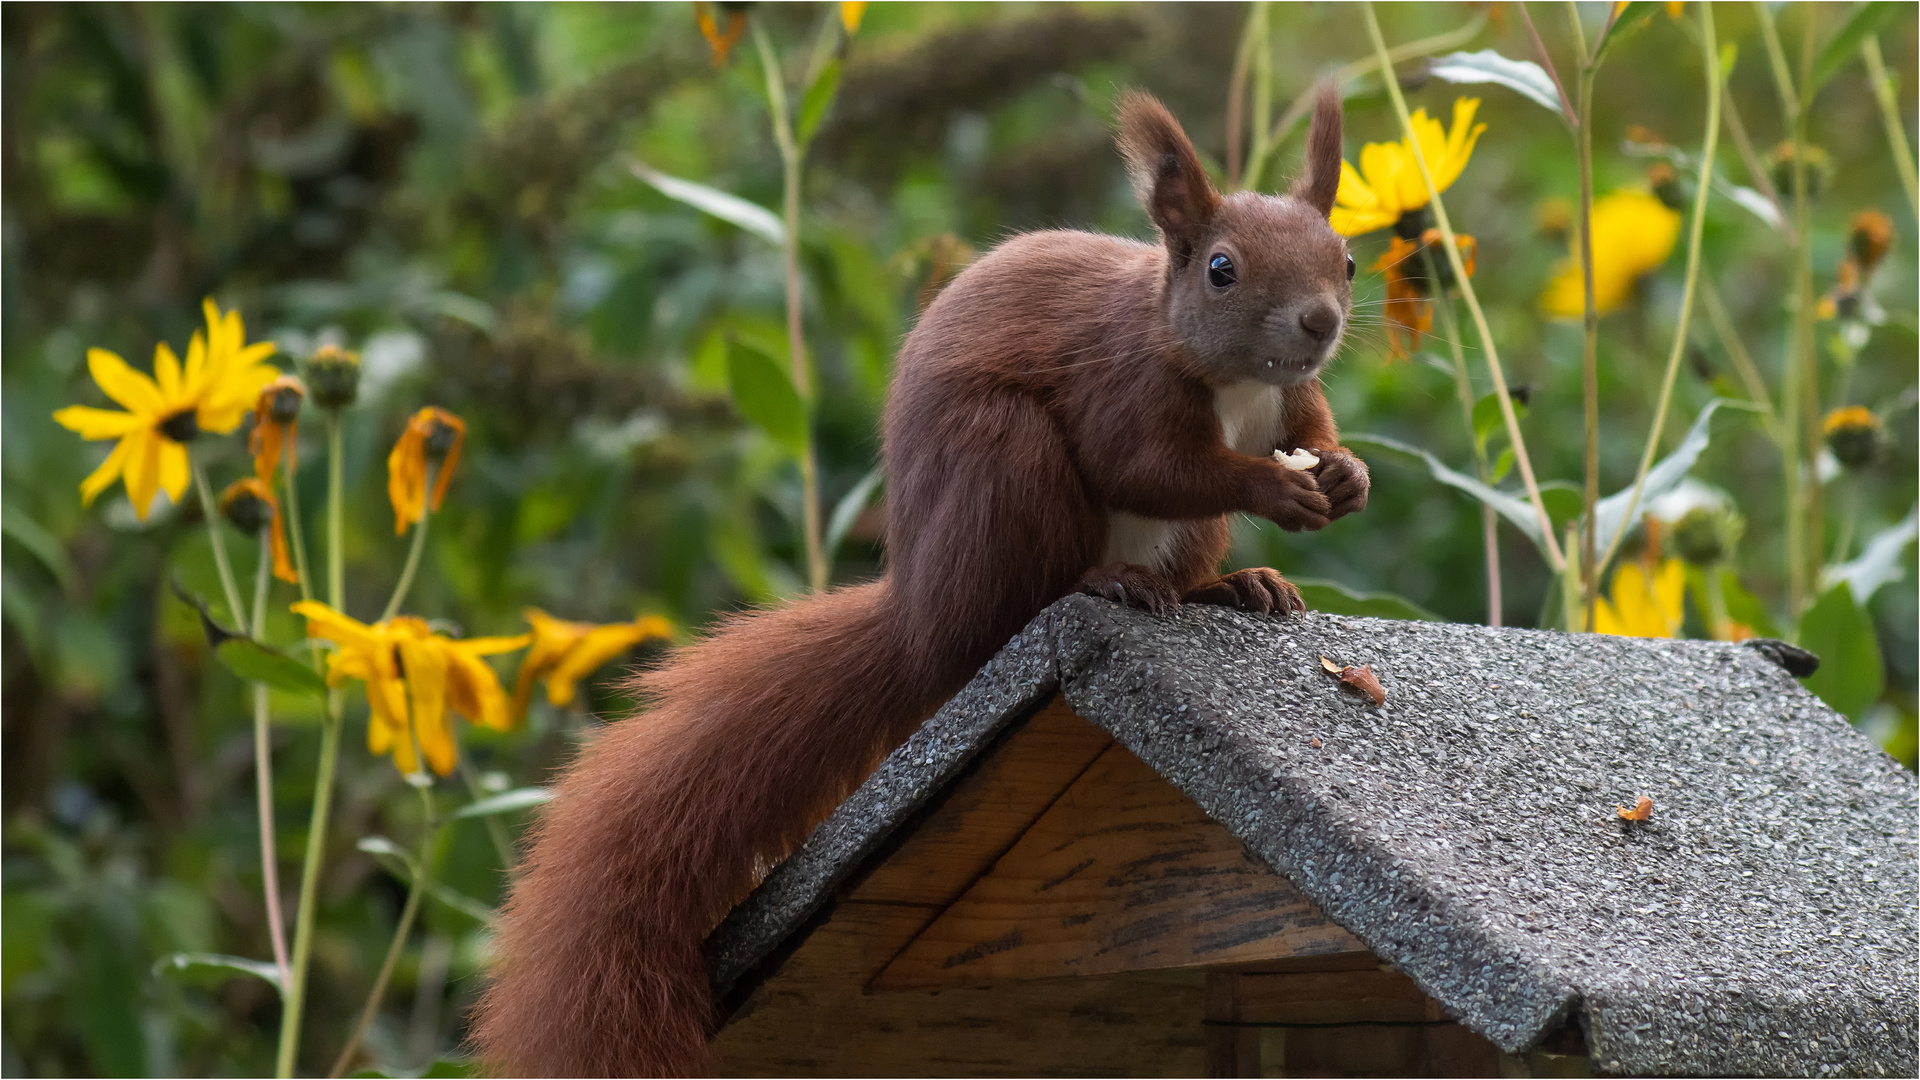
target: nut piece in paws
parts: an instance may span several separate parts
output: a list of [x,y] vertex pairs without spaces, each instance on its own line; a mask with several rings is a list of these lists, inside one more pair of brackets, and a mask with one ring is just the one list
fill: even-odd
[[1233,607],[1240,610],[1265,614],[1290,615],[1304,612],[1306,607],[1297,588],[1272,569],[1261,567],[1240,570],[1194,589],[1183,598],[1183,602]]
[[1149,568],[1135,564],[1115,563],[1089,569],[1080,580],[1076,591],[1101,597],[1131,607],[1143,609],[1157,615],[1164,614],[1179,603],[1178,593],[1168,580]]

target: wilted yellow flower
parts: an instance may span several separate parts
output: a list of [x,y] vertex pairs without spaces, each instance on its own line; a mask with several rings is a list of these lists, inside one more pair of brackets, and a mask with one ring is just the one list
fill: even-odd
[[[1358,169],[1343,160],[1339,187],[1330,221],[1335,230],[1348,237],[1395,225],[1405,213],[1425,207],[1430,197],[1410,140],[1404,138],[1396,143],[1367,143],[1361,150]],[[1476,141],[1487,125],[1472,122],[1480,100],[1476,98],[1460,98],[1455,101],[1451,131],[1445,130],[1422,109],[1411,115],[1411,127],[1418,136],[1421,153],[1432,173],[1436,191],[1444,191],[1458,178],[1471,156]]]
[[260,393],[254,411],[254,425],[249,437],[249,448],[255,462],[256,478],[270,484],[283,455],[291,468],[295,461],[298,415],[307,389],[296,376],[282,375],[272,381]]
[[431,508],[438,512],[458,462],[465,435],[465,422],[443,409],[429,406],[415,413],[389,455],[389,494],[395,517],[396,535],[403,534],[411,524],[422,517],[427,498],[427,468],[430,460],[439,466],[431,494]]
[[289,559],[282,525],[280,506],[269,484],[257,477],[250,477],[232,484],[223,492],[219,504],[221,512],[242,533],[258,536],[264,531],[269,545],[274,576],[291,583],[297,583],[298,577]]
[[[1596,310],[1603,315],[1624,304],[1638,279],[1663,264],[1675,248],[1682,216],[1662,203],[1656,196],[1642,192],[1617,191],[1595,201],[1592,210],[1592,249]],[[1562,263],[1540,298],[1541,307],[1551,318],[1576,319],[1584,317],[1584,292],[1575,236],[1573,257]]]
[[1678,635],[1682,623],[1685,582],[1684,564],[1677,557],[1664,560],[1650,577],[1639,562],[1627,562],[1615,572],[1610,588],[1611,598],[1601,598],[1596,606],[1595,627],[1598,633],[1638,637],[1673,637]]
[[599,625],[557,619],[535,608],[526,608],[523,614],[532,629],[532,646],[523,660],[517,677],[513,703],[513,717],[524,717],[535,679],[544,679],[549,704],[563,708],[574,701],[578,682],[601,665],[645,640],[671,638],[672,624],[660,616],[641,616],[629,623]]
[[[1433,288],[1427,277],[1422,248],[1438,248],[1442,242],[1438,230],[1428,229],[1417,242],[1394,236],[1387,250],[1370,268],[1385,275],[1387,291],[1382,317],[1387,333],[1391,359],[1406,360],[1419,345],[1423,335],[1431,334]],[[1477,245],[1475,237],[1458,233],[1455,238],[1468,276],[1474,273]],[[1437,249],[1433,254],[1443,285],[1451,283],[1451,266]]]
[[724,30],[715,18],[714,9],[716,5],[704,2],[696,2],[694,6],[698,27],[703,37],[708,43],[713,55],[713,66],[718,67],[724,66],[731,49],[738,41],[746,29],[747,17],[740,4],[719,4],[725,19]]
[[367,625],[314,600],[292,604],[292,611],[308,618],[308,636],[333,641],[338,645],[329,658],[327,681],[331,687],[356,679],[365,682],[370,711],[367,747],[376,755],[391,754],[397,768],[408,775],[419,771],[421,754],[436,774],[449,775],[457,762],[457,747],[448,718],[449,709],[473,722],[503,731],[511,725],[506,696],[495,672],[480,658],[527,646],[531,635],[453,639],[434,633],[425,621],[407,615]]
[[263,361],[275,351],[271,341],[245,345],[242,319],[236,310],[222,316],[211,298],[203,302],[208,331],[193,333],[184,367],[166,342],[156,344],[153,378],[136,370],[113,352],[98,348],[88,350],[88,367],[97,385],[126,412],[75,405],[56,411],[53,419],[90,440],[117,438],[120,442],[104,462],[80,486],[84,504],[89,504],[117,478],[123,478],[137,517],[145,520],[156,492],[163,489],[177,502],[189,483],[189,459],[186,445],[203,432],[230,433],[255,401],[261,389],[280,373]]
[[869,4],[864,0],[844,0],[839,5],[839,12],[845,32],[850,36],[857,33],[865,10]]

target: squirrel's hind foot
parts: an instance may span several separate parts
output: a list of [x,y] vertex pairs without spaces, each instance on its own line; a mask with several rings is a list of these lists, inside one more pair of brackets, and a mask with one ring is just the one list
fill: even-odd
[[1127,606],[1143,609],[1157,615],[1163,614],[1180,604],[1180,596],[1172,583],[1148,567],[1126,563],[1113,563],[1088,569],[1079,581],[1077,591],[1111,600]]
[[1256,613],[1286,615],[1305,612],[1306,606],[1297,588],[1272,569],[1261,567],[1240,570],[1217,579],[1188,592],[1181,602],[1220,605]]

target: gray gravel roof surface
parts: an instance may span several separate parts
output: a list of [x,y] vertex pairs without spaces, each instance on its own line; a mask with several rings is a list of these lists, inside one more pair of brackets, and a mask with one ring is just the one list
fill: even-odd
[[[1913,1076],[1920,1065],[1915,779],[1757,651],[1735,645],[1313,615],[1284,620],[1196,606],[1159,618],[1089,597],[1068,597],[1043,613],[904,746],[745,901],[709,939],[716,989],[733,1001],[825,912],[833,891],[1012,722],[1055,690],[1192,798],[1314,902],[1475,1030],[1515,1053],[1571,1017],[1582,1023],[1596,1066],[1611,1073]],[[1388,693],[1384,707],[1343,689],[1320,666],[1320,658],[1371,666]],[[1614,810],[1651,797],[1651,820],[1627,823]]]

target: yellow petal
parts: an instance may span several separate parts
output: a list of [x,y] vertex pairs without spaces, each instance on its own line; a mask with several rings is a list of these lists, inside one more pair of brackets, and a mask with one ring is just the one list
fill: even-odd
[[371,627],[335,610],[327,605],[317,601],[303,600],[290,605],[290,610],[308,620],[307,634],[311,637],[334,641],[352,650],[370,651],[380,647],[381,636]]
[[845,33],[850,36],[857,33],[865,10],[868,5],[864,0],[844,0],[839,5],[839,12]]
[[157,464],[159,485],[176,504],[181,501],[187,489],[189,478],[189,455],[186,446],[163,438],[159,443]]
[[455,649],[448,651],[448,692],[454,708],[472,722],[497,730],[507,730],[512,727],[514,717],[510,710],[508,700],[492,667],[465,648],[472,642],[460,642]]
[[1663,562],[1656,572],[1652,586],[1652,595],[1657,609],[1664,623],[1664,636],[1677,636],[1682,624],[1684,615],[1685,572],[1681,559],[1669,558]]
[[158,419],[165,411],[165,404],[158,387],[152,379],[134,369],[118,356],[106,350],[95,348],[89,350],[87,358],[90,372],[95,381],[110,398],[130,411],[151,419]]
[[139,439],[139,434],[130,434],[122,439],[101,465],[82,482],[80,489],[84,507],[88,505],[116,479],[120,477],[133,447]]
[[440,775],[448,775],[454,767],[456,751],[446,714],[447,654],[436,640],[401,640],[398,647],[405,673],[414,736],[433,770]]
[[127,493],[139,520],[145,522],[158,487],[160,468],[159,460],[161,444],[165,439],[150,428],[128,435],[127,440],[132,443],[124,465],[124,474]]
[[[1401,173],[1408,167],[1406,156],[1399,143],[1371,143],[1364,146],[1360,155],[1359,170],[1375,196],[1375,209],[1397,220],[1404,210],[1411,208],[1402,201],[1403,182]],[[1424,192],[1413,206],[1424,205]],[[1412,178],[1416,187],[1421,183],[1417,174]]]
[[183,394],[190,399],[198,399],[203,393],[210,380],[219,373],[211,368],[207,343],[201,332],[196,331],[190,340],[183,377]]
[[546,681],[550,703],[557,707],[565,707],[573,701],[579,681],[607,662],[623,654],[635,644],[652,637],[665,636],[647,619],[635,623],[606,625],[595,628],[556,664]]
[[182,381],[180,363],[167,342],[156,343],[154,363],[155,376],[160,394],[171,406],[181,399]]
[[145,425],[150,422],[132,413],[75,405],[56,411],[52,416],[58,423],[82,435],[84,439],[95,440],[121,437]]
[[1540,298],[1540,305],[1544,313],[1551,317],[1564,320],[1583,319],[1585,306],[1584,286],[1579,265],[1571,262],[1562,262],[1557,268]]
[[1597,633],[1621,636],[1630,636],[1622,621],[1611,603],[1606,598],[1599,598],[1596,603],[1595,620],[1595,629]]

